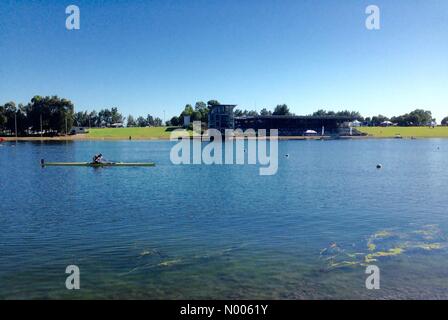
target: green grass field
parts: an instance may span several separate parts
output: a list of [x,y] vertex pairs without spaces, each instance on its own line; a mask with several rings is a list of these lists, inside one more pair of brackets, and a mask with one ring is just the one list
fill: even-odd
[[421,138],[438,137],[448,137],[448,126],[443,127],[437,127],[433,128],[427,127],[360,127],[356,129],[374,137],[395,137],[399,135],[404,138],[417,137],[415,138],[423,137]]
[[132,127],[130,128],[91,128],[88,134],[88,137],[93,139],[97,138],[99,139],[103,138],[108,139],[128,139],[130,136],[133,139],[169,139],[171,132],[177,127]]
[[[130,136],[133,139],[169,139],[171,132],[177,127],[146,127],[142,128],[138,127],[134,127],[130,128],[103,128],[105,129],[95,128],[91,129],[87,136],[93,139],[128,139]],[[391,137],[395,137],[399,135],[404,138],[417,137],[415,138],[430,137],[448,137],[448,126],[443,127],[438,127],[434,128],[424,127],[362,127],[356,128],[360,131],[366,133],[370,136],[382,138]]]

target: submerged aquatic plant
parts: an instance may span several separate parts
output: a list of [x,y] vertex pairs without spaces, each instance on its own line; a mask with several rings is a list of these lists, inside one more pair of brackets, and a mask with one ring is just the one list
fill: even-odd
[[158,264],[157,266],[164,267],[169,267],[180,263],[181,261],[182,263],[182,259],[172,259],[174,260],[170,260],[164,261]]
[[426,251],[439,250],[447,247],[448,242],[438,226],[434,225],[426,225],[420,229],[409,232],[402,232],[390,230],[381,230],[369,236],[366,243],[366,252],[350,252],[333,242],[329,246],[320,251],[320,259],[324,262],[325,266],[323,270],[328,271],[341,268],[360,266],[364,266],[369,263],[376,261],[383,258],[392,257],[404,254],[409,254],[416,250],[422,250]]
[[375,261],[377,261],[376,257],[377,258],[382,257],[393,256],[401,254],[406,251],[402,248],[396,247],[398,248],[394,248],[387,250],[389,251],[379,251],[374,253],[368,254],[365,257],[365,262],[367,263]]

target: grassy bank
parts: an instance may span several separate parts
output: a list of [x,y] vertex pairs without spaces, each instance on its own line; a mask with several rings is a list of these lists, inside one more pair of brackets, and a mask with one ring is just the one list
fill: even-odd
[[383,138],[400,136],[406,138],[414,137],[418,138],[443,137],[448,137],[448,126],[443,127],[437,127],[433,128],[427,127],[362,127],[356,128],[360,131],[366,133],[370,136]]
[[[144,128],[92,128],[88,134],[84,134],[55,137],[46,137],[42,138],[38,137],[19,137],[17,140],[31,141],[34,140],[118,140],[126,140],[130,138],[137,140],[165,140],[170,138],[170,133],[178,127],[146,127]],[[428,138],[435,137],[448,138],[448,126],[432,128],[426,127],[359,127],[358,130],[365,133],[370,137],[375,138],[393,138],[399,135],[404,138]],[[300,136],[296,137],[280,137],[280,139],[318,139],[321,137],[307,137]],[[4,140],[16,140],[14,137],[5,137]]]
[[[146,127],[144,128],[115,128],[91,129],[87,137],[91,139],[128,139],[130,135],[134,139],[169,139],[171,132],[177,127]],[[368,134],[368,136],[382,138],[395,137],[399,135],[405,138],[416,137],[416,138],[431,137],[448,137],[448,126],[446,127],[438,127],[434,128],[426,127],[362,127],[356,128],[360,131]]]
[[173,130],[177,129],[177,127],[142,127],[144,128],[136,127],[130,128],[92,128],[87,135],[88,138],[93,139],[128,139],[130,136],[133,139],[169,139],[170,135]]

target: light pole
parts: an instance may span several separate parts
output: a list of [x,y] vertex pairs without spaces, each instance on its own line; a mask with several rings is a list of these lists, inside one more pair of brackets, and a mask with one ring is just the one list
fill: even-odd
[[17,129],[17,112],[15,112],[15,134],[16,140],[18,136]]

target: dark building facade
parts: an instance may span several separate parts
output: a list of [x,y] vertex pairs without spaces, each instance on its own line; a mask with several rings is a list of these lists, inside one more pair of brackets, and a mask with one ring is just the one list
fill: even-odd
[[208,127],[219,130],[223,133],[225,129],[243,129],[241,130],[253,129],[257,131],[260,129],[278,129],[278,134],[282,136],[298,136],[307,135],[307,131],[312,133],[314,130],[316,135],[356,135],[360,134],[357,130],[348,128],[348,124],[354,120],[352,117],[332,116],[282,116],[278,115],[264,116],[254,116],[234,117],[234,109],[236,105],[215,105],[211,107],[208,116]]
[[246,130],[251,128],[256,130],[263,129],[278,129],[281,136],[298,136],[305,135],[308,130],[313,130],[320,136],[324,130],[325,135],[338,135],[346,133],[345,131],[349,130],[348,128],[344,128],[344,124],[350,123],[353,119],[349,117],[325,116],[321,117],[315,116],[255,116],[251,117],[238,117],[234,119],[236,129]]
[[226,129],[235,129],[234,114],[233,110],[237,105],[213,105],[209,111],[208,116],[208,124],[209,128],[217,129],[218,130],[223,131]]

